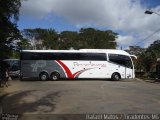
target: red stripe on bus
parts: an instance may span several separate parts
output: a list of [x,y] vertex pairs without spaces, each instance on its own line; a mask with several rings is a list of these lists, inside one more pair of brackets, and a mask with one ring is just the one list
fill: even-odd
[[78,77],[79,75],[88,70],[93,69],[95,68],[89,68],[87,69],[81,70],[75,73],[74,74],[74,78]]
[[70,78],[74,78],[74,77],[70,70],[64,63],[59,60],[56,60],[63,68],[67,74],[67,77]]
[[90,68],[83,70],[78,71],[73,74],[72,73],[68,67],[61,61],[60,60],[56,60],[61,66],[62,68],[63,66],[63,70],[64,69],[66,73],[68,78],[75,78],[77,75],[80,76],[78,75],[88,70],[92,69],[94,68]]
[[82,72],[83,71],[85,70],[81,70],[73,74],[74,79],[77,75],[78,74]]

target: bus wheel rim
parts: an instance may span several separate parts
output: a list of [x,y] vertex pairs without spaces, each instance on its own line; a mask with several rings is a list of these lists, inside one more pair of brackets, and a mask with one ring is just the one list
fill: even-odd
[[118,81],[119,78],[118,74],[117,76],[116,74],[115,77]]
[[52,77],[53,80],[57,80],[59,78],[55,75],[53,76]]
[[46,75],[42,75],[42,78],[41,76],[42,80],[46,80],[47,76]]

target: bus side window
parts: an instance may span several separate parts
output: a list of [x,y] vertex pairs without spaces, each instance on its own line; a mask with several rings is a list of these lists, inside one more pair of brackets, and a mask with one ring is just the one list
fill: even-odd
[[[34,60],[35,59],[35,57],[33,57],[33,53],[25,53],[25,52],[21,53],[21,60]],[[34,59],[33,59],[34,58]]]

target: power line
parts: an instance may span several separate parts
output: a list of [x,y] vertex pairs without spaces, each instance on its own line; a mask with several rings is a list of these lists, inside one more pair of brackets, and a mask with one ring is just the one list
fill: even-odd
[[143,42],[154,35],[155,34],[160,31],[160,28],[158,29],[150,35],[145,38],[139,42],[135,44],[135,46]]

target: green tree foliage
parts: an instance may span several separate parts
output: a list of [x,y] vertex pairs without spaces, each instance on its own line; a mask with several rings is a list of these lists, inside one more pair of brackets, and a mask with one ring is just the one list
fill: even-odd
[[60,33],[59,38],[60,36],[59,41],[59,49],[69,49],[73,48],[74,49],[78,49],[80,45],[79,41],[77,40],[79,40],[78,33],[76,32],[68,31],[64,31]]
[[160,55],[160,40],[156,40],[158,41],[155,41],[143,52],[138,55],[138,58],[136,64],[136,69],[143,69],[146,73],[147,71],[147,73],[151,71],[152,66],[156,64],[157,60],[158,57],[159,59]]
[[31,49],[30,47],[31,45],[29,41],[27,41],[29,40],[24,38],[22,39],[21,40],[21,41],[17,43],[17,45],[18,47],[16,48],[20,50]]
[[115,49],[117,45],[115,41],[117,37],[117,33],[112,32],[111,30],[105,31],[97,30],[93,28],[82,28],[80,31],[79,35],[79,39],[83,45],[82,44],[83,48],[98,49]]
[[138,57],[139,61],[138,60],[139,64],[140,62],[139,67],[142,66],[143,66],[143,69],[148,73],[150,71],[151,67],[155,62],[156,64],[156,57],[154,53],[150,51],[149,53],[149,51],[145,51],[145,52],[140,54],[139,59]]
[[160,40],[158,40],[154,41],[148,48],[147,51],[149,52],[153,52],[154,55],[155,53],[156,58],[160,58]]
[[59,49],[60,45],[59,47],[58,35],[54,29],[47,29],[47,30],[40,34],[43,44],[43,46],[47,47],[45,48],[48,49]]
[[22,32],[24,37],[29,40],[33,43],[34,43],[33,49],[45,49],[43,48],[48,49],[58,49],[58,35],[54,29],[45,29],[37,28],[35,29],[26,29],[22,31],[24,32]]
[[84,28],[82,29],[78,32],[68,31],[64,31],[59,34],[53,29],[42,29],[39,28],[35,29],[26,29],[23,31],[24,37],[31,40],[42,41],[42,44],[38,45],[39,44],[35,45],[40,47],[36,47],[36,49],[43,49],[41,48],[50,49],[72,49],[70,48],[76,49],[80,49],[84,48],[91,49],[111,49],[109,48],[115,49],[117,45],[115,41],[117,37],[117,33],[112,32],[111,30],[105,31],[97,30],[93,28]]
[[21,36],[19,30],[17,28],[16,23],[18,19],[19,13],[19,9],[21,5],[21,4],[20,0],[0,0],[0,6],[1,4],[0,11],[0,37],[1,35],[0,40],[0,58],[3,58],[7,56],[5,55],[11,54],[12,49],[14,49],[14,47],[12,43],[15,40],[19,39]]

